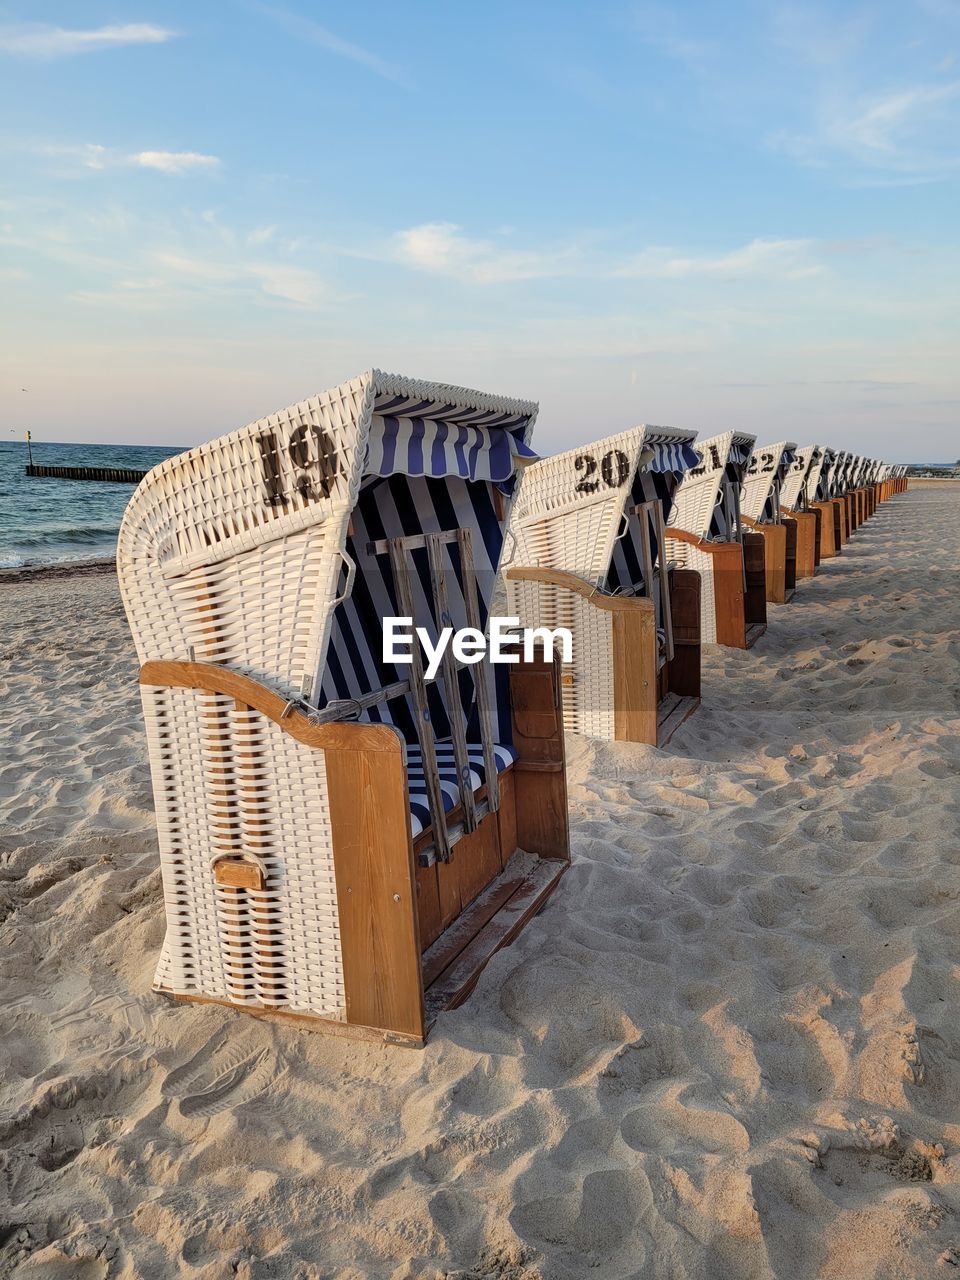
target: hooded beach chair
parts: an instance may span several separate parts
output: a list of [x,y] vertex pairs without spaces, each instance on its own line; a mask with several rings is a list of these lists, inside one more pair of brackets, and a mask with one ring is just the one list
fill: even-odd
[[864,522],[867,517],[864,475],[867,460],[862,455],[854,455],[850,471],[849,490],[851,499],[852,527],[854,531]]
[[811,502],[811,494],[815,493],[823,460],[823,446],[811,445],[797,450],[783,482],[780,498],[782,513],[797,522],[796,580],[813,576],[820,563],[822,512]]
[[838,449],[833,455],[827,486],[829,500],[835,509],[835,516],[833,516],[838,552],[843,549],[850,538],[850,509],[846,499],[846,477],[850,464],[850,454]]
[[671,562],[701,574],[701,636],[702,642],[749,649],[766,629],[766,600],[763,534],[744,531],[740,510],[741,487],[755,441],[754,436],[732,431],[695,443],[701,463],[685,473],[676,491],[673,510],[666,533],[667,556]]
[[901,468],[894,464],[882,463],[879,470],[880,501],[887,501],[900,491],[901,477]]
[[140,484],[127,509],[119,536],[118,565],[123,598],[141,662],[140,679],[155,794],[167,928],[154,986],[180,999],[217,1002],[326,1028],[419,1045],[437,1011],[461,1002],[492,953],[512,938],[557,884],[569,861],[559,666],[548,660],[511,666],[456,663],[449,648],[436,679],[427,681],[416,643],[410,666],[385,659],[384,618],[410,618],[435,642],[439,626],[485,628],[516,471],[527,459],[536,405],[373,371],[158,465]]
[[821,454],[820,460],[811,464],[806,483],[810,509],[820,513],[818,555],[820,561],[834,557],[840,553],[842,520],[839,500],[832,498],[832,477],[837,458],[836,452],[825,445],[814,446]]
[[518,617],[524,626],[566,627],[572,635],[572,661],[563,667],[563,718],[568,729],[595,737],[663,745],[698,704],[700,693],[700,578],[694,571],[672,568],[664,555],[665,529],[679,478],[700,460],[692,445],[696,432],[641,426],[548,458],[525,469],[515,503],[503,558],[503,613]]
[[875,510],[884,501],[885,491],[884,480],[886,471],[886,464],[881,460],[875,460],[873,470],[873,485],[875,496]]
[[744,481],[741,500],[742,519],[748,527],[763,533],[765,562],[767,601],[783,604],[792,598],[796,585],[797,523],[783,515],[780,499],[782,486],[794,458],[796,446],[792,441],[755,448]]

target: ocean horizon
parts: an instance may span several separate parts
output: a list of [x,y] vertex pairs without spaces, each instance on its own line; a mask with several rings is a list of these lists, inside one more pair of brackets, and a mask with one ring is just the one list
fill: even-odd
[[[25,472],[28,457],[26,441],[0,441],[0,569],[96,561],[114,557],[121,519],[135,484],[28,477]],[[65,443],[46,441],[31,441],[33,460],[40,465],[130,468],[144,471],[190,447]],[[939,462],[910,462],[911,468],[950,468],[954,464]]]
[[[28,477],[25,472],[28,456],[26,441],[0,441],[0,569],[102,560],[114,556],[121,519],[135,484]],[[33,440],[31,446],[34,463],[51,466],[106,467],[148,470],[185,447],[95,444],[72,444]]]

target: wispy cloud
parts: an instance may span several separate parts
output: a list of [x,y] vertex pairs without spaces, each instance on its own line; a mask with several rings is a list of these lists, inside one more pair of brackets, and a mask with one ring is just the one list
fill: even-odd
[[959,170],[960,158],[956,143],[960,127],[960,81],[916,84],[880,95],[839,98],[834,89],[820,112],[815,130],[805,134],[778,133],[770,142],[802,163],[818,167],[843,166],[848,183],[878,182],[897,184],[937,181]]
[[68,29],[48,24],[10,25],[0,26],[0,51],[15,56],[39,59],[51,59],[124,46],[165,43],[177,34],[172,30],[151,24],[131,23],[105,26],[89,30]]
[[798,279],[822,273],[824,268],[813,256],[814,242],[807,239],[771,239],[757,238],[739,248],[716,255],[683,255],[669,248],[648,248],[615,271],[615,275],[666,279],[697,277],[735,278],[747,276],[777,277],[783,279]]
[[578,254],[575,245],[552,252],[513,249],[491,240],[474,239],[464,234],[461,227],[452,222],[429,222],[398,232],[395,241],[395,256],[402,263],[436,275],[446,276],[470,283],[485,284],[536,279],[572,273],[576,266]]
[[268,18],[299,40],[306,41],[339,57],[353,62],[386,79],[399,84],[406,83],[399,69],[368,49],[346,40],[311,18],[305,17],[280,6],[255,0],[248,0],[248,7]]
[[[632,255],[596,251],[583,237],[551,249],[517,249],[498,240],[469,237],[457,223],[431,222],[403,230],[395,235],[393,257],[403,264],[434,275],[447,277],[467,284],[482,285],[561,277],[581,277],[595,280],[638,278],[667,280],[697,278],[722,280],[749,277],[760,279],[797,280],[822,274],[826,270],[817,253],[827,247],[812,239],[755,238],[745,245],[716,254],[692,254],[670,246],[649,246]],[[831,253],[843,252],[842,247],[832,246]]]
[[212,170],[218,168],[221,162],[217,156],[191,151],[146,150],[135,152],[127,152],[96,143],[68,144],[41,143],[21,141],[15,144],[17,150],[52,159],[70,167],[85,171],[100,172],[121,168],[138,168],[149,169],[169,175],[176,175],[198,170]]
[[241,285],[253,282],[268,296],[304,307],[313,307],[323,299],[325,291],[318,276],[311,270],[289,263],[264,261],[228,260],[221,258],[202,258],[175,251],[163,251],[153,254],[153,261],[162,269],[166,277],[177,276],[196,283],[220,285]]
[[32,268],[33,259],[50,261],[70,270],[63,277],[74,281],[73,300],[138,307],[155,307],[199,295],[212,302],[227,302],[240,296],[251,305],[267,300],[314,311],[334,296],[311,262],[296,259],[285,240],[267,242],[256,228],[250,232],[228,228],[211,216],[180,210],[175,219],[159,214],[144,218],[121,208],[100,209],[81,215],[73,212],[66,222],[51,205],[27,207],[0,224],[0,245],[20,250],[19,261]]
[[190,170],[216,168],[220,163],[219,158],[212,155],[193,152],[178,152],[147,150],[128,156],[128,162],[143,168],[153,169],[166,174],[179,174]]

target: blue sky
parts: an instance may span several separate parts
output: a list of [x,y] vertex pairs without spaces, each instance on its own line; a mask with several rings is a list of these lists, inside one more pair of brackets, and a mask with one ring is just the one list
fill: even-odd
[[176,444],[205,440],[373,366],[540,400],[537,444],[544,453],[643,421],[833,444],[895,459],[960,456],[958,181],[960,174],[960,0],[811,4],[356,3],[349,5],[238,0],[202,5],[151,0],[58,4],[0,3],[0,431],[31,429],[41,438]]

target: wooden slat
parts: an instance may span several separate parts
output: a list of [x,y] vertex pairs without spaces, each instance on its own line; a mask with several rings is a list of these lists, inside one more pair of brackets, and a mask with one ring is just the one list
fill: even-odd
[[[435,737],[429,708],[420,646],[415,643],[411,647],[411,697],[413,704],[435,846],[439,860],[450,861],[450,847],[436,752]],[[388,540],[390,560],[398,602],[402,615],[416,618],[409,578],[410,566],[405,556],[402,537]]]
[[496,914],[523,884],[523,878],[517,876],[508,878],[498,877],[488,890],[473,902],[423,955],[423,979],[426,991],[471,943],[476,935]]
[[499,847],[499,831],[496,813],[487,813],[474,831],[464,835],[457,845],[455,862],[458,872],[461,906],[465,909],[501,872],[501,861]]
[[669,692],[658,706],[658,746],[662,748],[668,745],[678,728],[696,711],[700,704],[699,698],[679,696]]
[[[460,691],[457,667],[454,661],[451,645],[447,644],[441,661],[457,778],[464,830],[469,833],[476,830],[477,824],[466,737],[466,725]],[[427,549],[432,591],[438,628],[452,624],[446,585],[446,570],[443,559],[444,545],[439,535],[431,534],[427,536]]]
[[367,554],[386,554],[390,552],[390,544],[395,542],[406,552],[425,549],[427,545],[427,537],[432,536],[447,544],[456,542],[461,531],[457,530],[442,531],[433,535],[411,535],[394,538],[367,542]]
[[440,935],[443,928],[440,911],[437,869],[438,864],[434,863],[425,867],[418,864],[416,867],[417,905],[421,951],[427,949]]
[[458,1007],[473,990],[484,968],[495,953],[514,939],[529,919],[537,913],[559,882],[567,868],[565,862],[548,861],[540,863],[526,875],[523,881],[487,924],[483,927],[449,967],[434,981],[427,994],[427,1005],[431,1018],[442,1010]]
[[[488,665],[486,659],[473,667],[477,707],[489,807],[494,812],[499,808],[500,800],[498,776],[494,748],[494,739],[491,715],[491,703],[488,679]],[[470,529],[463,528],[456,531],[460,557],[464,600],[468,626],[482,631]]]
[[[657,563],[654,558],[651,532],[656,529],[654,509],[662,513],[659,501],[655,500],[636,504],[629,512],[639,518],[641,570],[644,583],[644,594],[656,607],[657,601],[656,589],[659,585],[659,619],[664,629],[664,661],[668,663],[673,656],[669,593],[663,568],[664,562],[663,539],[659,539],[658,549],[660,553]],[[658,647],[658,662],[660,656]]]
[[501,868],[506,865],[518,847],[515,778],[512,768],[500,777],[501,792],[501,804],[496,816],[499,829],[499,844],[501,860]]

